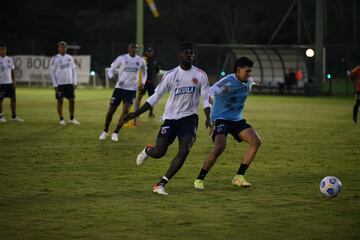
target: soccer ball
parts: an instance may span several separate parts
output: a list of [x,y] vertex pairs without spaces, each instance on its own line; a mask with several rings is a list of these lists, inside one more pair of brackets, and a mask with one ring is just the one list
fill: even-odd
[[324,178],[323,178],[320,183],[320,192],[327,197],[335,197],[340,193],[342,189],[342,185],[340,180],[337,178],[333,176],[328,176]]

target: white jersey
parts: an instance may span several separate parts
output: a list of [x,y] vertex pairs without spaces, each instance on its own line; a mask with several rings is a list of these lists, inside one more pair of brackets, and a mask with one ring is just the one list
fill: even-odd
[[55,87],[59,86],[57,85],[61,85],[70,84],[77,85],[76,66],[74,60],[72,56],[68,54],[63,55],[59,54],[56,54],[51,60],[51,62],[50,73],[54,88]]
[[0,84],[11,84],[12,82],[11,72],[15,67],[12,58],[7,56],[3,56],[5,57],[0,57]]
[[210,107],[209,96],[209,85],[208,78],[205,72],[196,67],[192,66],[192,68],[188,70],[183,70],[179,66],[165,73],[160,83],[155,90],[155,93],[146,100],[151,106],[155,105],[166,92],[170,92],[170,96],[168,97],[163,116],[163,120],[170,119],[175,120],[198,113],[198,108],[200,95],[202,96],[203,104],[203,108]]
[[115,88],[120,88],[122,89],[136,91],[138,86],[139,76],[139,71],[142,70],[142,84],[144,84],[147,78],[147,68],[146,63],[144,59],[137,55],[134,57],[132,57],[128,54],[123,54],[116,58],[114,62],[112,63],[110,68],[108,72],[108,77],[112,78],[116,69],[118,69],[118,80],[116,84]]

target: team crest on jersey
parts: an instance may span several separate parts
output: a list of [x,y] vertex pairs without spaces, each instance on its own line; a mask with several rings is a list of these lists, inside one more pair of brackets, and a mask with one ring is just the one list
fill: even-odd
[[198,83],[199,82],[197,78],[193,78],[192,81],[193,83],[197,85]]
[[161,129],[160,133],[164,135],[165,134],[167,133],[167,129],[171,128],[168,126],[163,126],[165,127],[161,127]]

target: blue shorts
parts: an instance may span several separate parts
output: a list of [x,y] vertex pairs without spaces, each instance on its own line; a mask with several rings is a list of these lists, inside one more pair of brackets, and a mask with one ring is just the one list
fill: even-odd
[[15,90],[12,83],[8,84],[0,84],[0,100],[4,99],[5,98],[16,98],[16,95]]
[[239,136],[239,133],[244,130],[248,128],[251,128],[251,125],[247,123],[245,119],[243,119],[239,121],[232,121],[228,120],[217,119],[214,124],[212,136],[213,143],[216,135],[225,135],[225,138],[229,132],[237,142],[242,142],[242,141]]
[[121,102],[122,101],[131,105],[132,104],[134,99],[136,96],[136,91],[128,90],[117,88],[115,88],[112,95],[110,103],[112,105],[119,106],[119,105]]
[[195,114],[176,120],[165,120],[163,124],[161,126],[157,137],[160,138],[166,138],[167,142],[168,145],[172,144],[174,141],[176,137],[189,136],[196,138],[196,133],[198,126],[198,116]]
[[68,99],[75,99],[75,90],[73,85],[71,84],[65,84],[61,85],[58,85],[57,88],[56,95],[56,99],[62,99],[64,97]]

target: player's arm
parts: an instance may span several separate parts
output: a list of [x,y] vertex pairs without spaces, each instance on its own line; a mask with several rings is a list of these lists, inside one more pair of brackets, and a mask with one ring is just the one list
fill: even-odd
[[73,57],[72,59],[72,67],[71,69],[72,71],[73,85],[75,89],[77,85],[77,74],[75,62]]
[[210,87],[210,91],[209,92],[210,96],[215,96],[224,94],[230,91],[229,87],[230,81],[226,78],[224,78],[222,79],[214,84],[214,85]]
[[117,68],[121,66],[121,56],[116,59],[115,60],[111,65],[111,66],[108,72],[108,75],[110,79],[113,78],[114,74],[114,72]]
[[50,74],[53,85],[53,86],[55,89],[56,91],[57,89],[57,85],[58,87],[57,83],[56,74],[56,61],[54,56],[51,60],[50,70]]
[[142,66],[141,65],[142,77],[142,85],[143,87],[147,79],[147,65],[144,59]]
[[205,127],[210,129],[211,132],[211,123],[210,116],[211,108],[209,90],[209,84],[207,76],[205,75],[203,79],[202,78],[201,92],[203,103],[203,107],[206,118],[205,123]]
[[11,70],[11,75],[13,87],[15,90],[16,86],[15,73],[14,71],[15,67],[15,66],[12,59],[11,60],[11,65],[12,63]]
[[125,116],[124,121],[126,122],[137,117],[148,110],[150,110],[161,98],[165,93],[169,91],[168,77],[167,79],[166,74],[165,74],[160,84],[157,86],[153,95],[147,99],[147,101],[138,109],[134,112],[130,113]]

